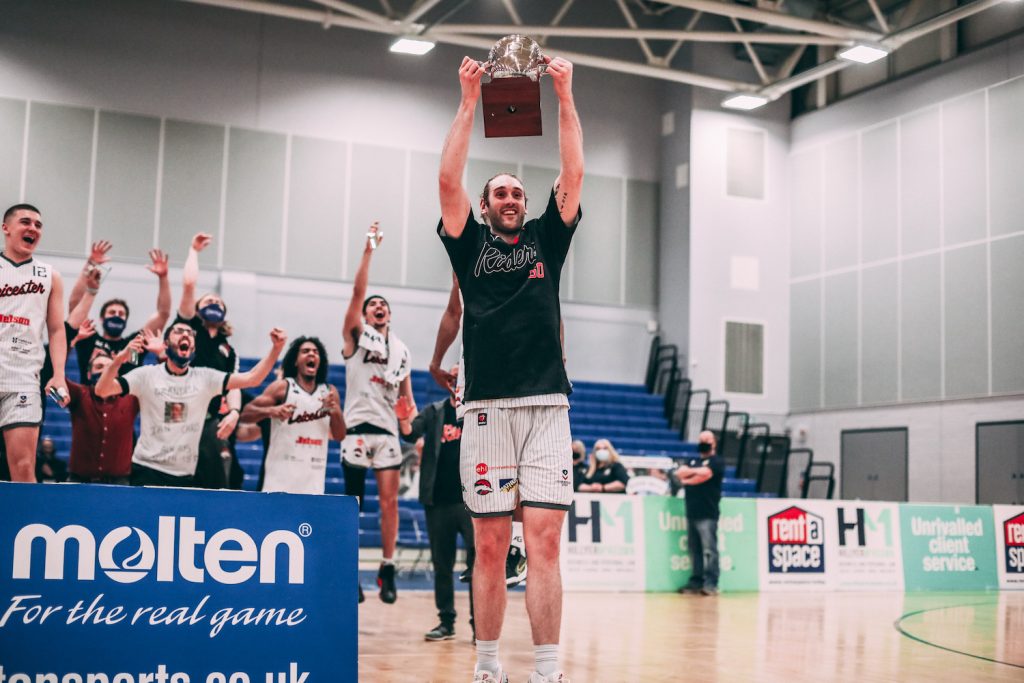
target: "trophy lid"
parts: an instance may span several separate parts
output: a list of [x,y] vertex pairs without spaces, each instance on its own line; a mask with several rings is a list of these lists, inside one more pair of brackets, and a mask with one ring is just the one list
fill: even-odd
[[536,41],[529,37],[518,34],[512,34],[499,39],[491,48],[488,58],[491,77],[498,78],[527,75],[536,78],[544,68],[540,46]]

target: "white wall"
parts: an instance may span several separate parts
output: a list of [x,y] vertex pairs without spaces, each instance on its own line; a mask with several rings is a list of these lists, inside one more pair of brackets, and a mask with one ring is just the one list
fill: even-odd
[[[769,118],[728,113],[699,103],[691,118],[691,142],[690,323],[690,375],[695,387],[710,389],[714,397],[730,400],[730,409],[749,412],[774,423],[788,411],[788,272],[788,179],[787,172],[788,130],[783,111],[768,112]],[[763,395],[725,393],[725,320],[764,324],[764,391]],[[753,199],[728,196],[726,189],[727,136],[730,129],[762,132],[764,144],[764,199]],[[757,274],[751,290],[733,287],[733,260],[737,257],[756,267]]]
[[[843,429],[899,427],[909,428],[909,499],[915,502],[931,501],[968,504],[975,501],[975,426],[977,422],[1024,418],[1024,400],[1018,395],[998,397],[928,402],[852,409],[793,413],[788,422],[796,445],[814,448],[816,460],[834,462],[839,467],[840,434]],[[1004,82],[1024,74],[1024,37],[1018,36],[920,73],[878,88],[795,120],[791,125],[794,155],[813,152],[871,127]],[[1019,286],[1019,282],[993,282],[993,287]],[[963,135],[975,135],[977,130],[962,130]],[[942,201],[948,201],[948,192],[942,194]],[[999,153],[1014,152],[1000,148]]]
[[[74,105],[439,153],[460,96],[456,72],[465,50],[441,46],[422,59],[388,53],[389,37],[342,30],[165,0],[104,0],[84,4],[53,0],[12,0],[5,2],[0,31],[0,97]],[[578,67],[574,80],[577,105],[583,123],[587,173],[651,181],[659,180],[660,82]],[[306,280],[229,271],[207,275],[207,283],[221,287],[237,329],[236,344],[244,356],[262,352],[266,328],[278,323],[294,334],[318,334],[334,352],[341,342],[337,328],[352,285],[338,281]],[[647,322],[657,317],[656,310],[567,304],[564,311],[570,377],[577,379],[626,382],[641,382],[649,339]],[[411,346],[415,367],[426,367],[446,292],[397,287],[380,289],[394,304],[395,330]],[[479,122],[469,151],[473,158],[552,168],[558,167],[554,112],[558,109],[549,87],[544,89],[543,103],[548,129],[544,138],[485,139]],[[142,267],[121,261],[104,287],[103,295],[128,297],[140,323],[156,292]],[[161,240],[179,260],[190,235],[162,235]],[[436,196],[436,181],[432,176],[412,182],[412,190]],[[75,260],[52,259],[71,279],[81,264]],[[196,216],[196,229],[206,229],[214,216]],[[587,240],[585,220],[577,239]]]

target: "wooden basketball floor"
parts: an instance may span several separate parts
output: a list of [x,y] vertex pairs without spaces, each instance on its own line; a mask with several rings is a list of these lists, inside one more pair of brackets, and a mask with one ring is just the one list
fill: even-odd
[[[573,683],[628,683],[644,681],[742,682],[925,681],[1024,681],[1024,593],[933,593],[725,594],[715,597],[656,594],[566,594],[561,644],[563,666]],[[361,681],[470,683],[475,658],[468,621],[468,595],[456,593],[457,635],[454,641],[424,642],[422,634],[438,622],[431,591],[403,591],[395,605],[383,605],[372,592],[360,609],[359,669]],[[500,657],[512,683],[523,683],[532,671],[533,658],[523,592],[510,593]]]

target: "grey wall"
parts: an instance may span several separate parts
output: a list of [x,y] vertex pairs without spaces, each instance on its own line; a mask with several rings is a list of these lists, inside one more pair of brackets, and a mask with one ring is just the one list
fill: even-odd
[[[790,321],[793,345],[811,352],[791,354],[792,406],[796,411],[985,396],[1024,392],[1024,328],[1019,313],[1024,281],[1019,259],[1024,255],[1024,208],[1018,186],[1024,163],[1024,127],[1019,126],[1024,104],[1024,77],[1007,77],[1008,55],[1000,47],[950,66],[949,72],[903,85],[899,90],[884,88],[824,112],[805,117],[794,124],[791,298],[794,306],[816,289],[822,315],[795,311]],[[881,119],[875,108],[894,116]]]
[[[339,281],[352,278],[368,223],[380,219],[388,238],[371,271],[373,284],[418,290],[448,290],[449,266],[433,232],[438,213],[436,179],[439,152],[458,103],[457,67],[464,51],[440,46],[422,59],[388,53],[389,38],[163,0],[106,0],[86,5],[55,0],[9,0],[0,27],[0,150],[0,194],[9,204],[24,198],[43,207],[48,229],[41,250],[51,254],[83,254],[91,239],[113,239],[116,260],[138,263],[152,244],[168,249],[179,264],[191,234],[200,229],[216,235],[216,246],[202,255],[203,268],[223,270],[225,281],[248,273],[286,277],[266,281],[283,287],[287,279]],[[610,335],[632,347],[646,348],[647,321],[656,317],[657,283],[660,82],[577,68],[574,88],[584,130],[587,171],[583,202],[585,218],[563,275],[566,312],[567,338],[581,340],[569,363],[576,377],[640,381],[644,358],[605,364],[606,348],[590,350],[582,339],[609,324],[617,329]],[[478,120],[465,181],[472,197],[492,173],[510,169],[524,176],[533,215],[542,211],[557,171],[557,104],[549,87],[542,88],[545,134],[540,138],[485,140]]]

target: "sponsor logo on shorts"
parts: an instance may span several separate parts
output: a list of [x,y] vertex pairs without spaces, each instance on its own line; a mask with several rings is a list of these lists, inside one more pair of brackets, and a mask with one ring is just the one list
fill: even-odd
[[477,463],[475,470],[478,475],[485,475],[488,471],[488,467],[486,463]]
[[518,484],[518,478],[513,478],[511,479],[499,479],[499,491],[505,493],[515,490]]
[[483,496],[491,493],[493,489],[491,483],[486,479],[478,479],[475,483],[475,492],[479,495]]
[[487,412],[479,412],[477,418],[478,426],[487,426]]
[[821,517],[795,506],[792,506],[767,518],[768,527],[769,573],[823,573],[825,569],[824,542],[825,526]]
[[562,476],[563,480],[567,480],[568,478],[569,473],[567,469],[563,469],[562,472]]
[[28,400],[28,396],[25,394],[20,394],[19,397],[19,404],[22,406],[26,405]]

